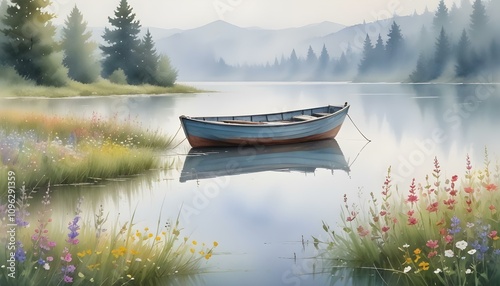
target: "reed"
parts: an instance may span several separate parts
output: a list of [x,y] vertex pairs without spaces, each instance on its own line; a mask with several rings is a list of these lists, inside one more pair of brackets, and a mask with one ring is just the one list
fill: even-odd
[[[405,282],[409,285],[489,285],[500,278],[500,244],[499,240],[500,222],[497,207],[500,207],[500,197],[498,193],[500,168],[498,164],[492,166],[486,149],[483,167],[474,168],[468,155],[466,159],[465,174],[461,177],[454,175],[449,178],[444,178],[438,159],[434,160],[433,172],[421,182],[412,180],[405,194],[392,186],[391,173],[389,168],[380,196],[372,193],[369,207],[363,208],[350,202],[345,194],[340,226],[342,230],[340,233],[333,231],[327,223],[323,222],[323,229],[329,234],[329,239],[325,242],[328,246],[326,254],[332,261],[337,261],[336,267],[368,267],[380,271],[387,281]],[[315,238],[316,245],[321,242]]]
[[[15,171],[18,183],[24,182],[28,188],[37,185],[46,185],[49,181],[53,184],[67,184],[87,182],[92,181],[96,178],[110,178],[141,173],[152,168],[161,167],[157,153],[169,147],[172,140],[157,130],[143,129],[138,122],[131,120],[120,121],[115,117],[108,119],[103,118],[95,114],[89,119],[41,115],[37,114],[8,111],[0,114],[0,176],[6,177],[8,170]],[[6,181],[2,179],[2,190],[6,190]]]
[[[17,230],[16,235],[15,263],[17,268],[15,280],[7,276],[8,272],[4,266],[0,270],[0,285],[60,285],[64,284],[81,285],[169,285],[169,281],[183,275],[200,273],[203,261],[209,260],[219,243],[215,242],[206,245],[181,234],[182,230],[178,219],[172,224],[166,222],[159,216],[156,226],[152,229],[145,227],[139,228],[134,221],[134,213],[125,223],[118,218],[111,221],[109,214],[102,205],[94,213],[84,212],[85,202],[82,198],[75,202],[75,212],[71,214],[57,212],[57,206],[51,206],[50,187],[44,192],[40,207],[35,210],[30,203],[33,194],[23,186],[18,192],[19,196],[16,217]],[[1,248],[0,259],[6,262],[9,254],[7,248]],[[0,221],[0,228],[6,231],[6,224]],[[2,213],[7,211],[3,208]]]

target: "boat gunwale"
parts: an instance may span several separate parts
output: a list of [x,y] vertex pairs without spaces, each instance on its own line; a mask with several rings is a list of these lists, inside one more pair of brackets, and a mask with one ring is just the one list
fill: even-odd
[[[245,115],[219,116],[212,116],[200,117],[202,116],[192,117],[181,115],[179,118],[182,120],[190,120],[195,122],[225,126],[253,127],[271,127],[275,128],[301,124],[305,124],[316,121],[330,118],[337,115],[351,106],[348,103],[347,105],[341,106],[328,105],[310,108],[300,109],[287,111],[272,113],[268,113]],[[227,117],[234,117],[263,116],[276,115],[280,114],[297,112],[307,110],[311,110],[326,107],[340,107],[340,109],[330,114],[323,116],[302,121],[296,121],[284,122],[281,124],[273,124],[272,125],[273,121],[262,121],[262,124],[235,123],[232,123],[220,121],[205,120],[199,119],[202,118]],[[254,121],[248,121],[250,122],[261,123]]]

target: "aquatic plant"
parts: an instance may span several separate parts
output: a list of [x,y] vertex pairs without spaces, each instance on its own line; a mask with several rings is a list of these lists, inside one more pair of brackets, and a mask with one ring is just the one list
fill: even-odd
[[[51,192],[49,186],[43,195],[42,204],[34,216],[29,214],[31,196],[23,188],[17,201],[16,217],[17,221],[15,259],[16,270],[14,278],[8,276],[9,270],[4,264],[11,252],[4,246],[0,251],[0,266],[0,285],[61,285],[65,284],[78,285],[120,285],[128,284],[141,285],[157,285],[183,275],[199,273],[202,262],[210,259],[218,243],[205,244],[181,235],[182,229],[177,218],[173,225],[169,222],[164,225],[160,215],[155,229],[140,228],[134,223],[134,213],[128,222],[121,222],[118,217],[114,222],[109,222],[109,215],[101,204],[96,213],[84,213],[83,208],[85,201],[81,197],[76,203],[76,211],[71,215],[54,217],[51,202]],[[5,233],[8,226],[5,221],[0,221],[0,230]],[[0,210],[2,215],[6,215],[8,209],[2,203]],[[0,241],[4,244],[8,238],[1,236]]]
[[[327,223],[323,222],[323,228],[328,234],[326,254],[331,261],[336,261],[333,269],[345,267],[366,267],[377,270],[380,276],[386,281],[406,282],[410,285],[489,285],[500,278],[500,244],[499,239],[500,223],[497,208],[500,204],[498,192],[500,169],[498,163],[492,171],[487,151],[485,150],[484,168],[473,169],[469,156],[466,157],[465,175],[461,178],[456,174],[448,178],[443,178],[439,161],[435,158],[431,176],[426,176],[422,183],[412,180],[405,195],[392,186],[390,167],[380,195],[371,193],[370,207],[362,210],[357,204],[349,205],[347,195],[344,196],[344,205],[341,217],[341,233],[333,231]],[[315,238],[316,245],[321,242]]]
[[[16,173],[18,182],[25,182],[27,187],[47,184],[50,180],[51,184],[65,184],[91,182],[97,179],[107,178],[141,173],[152,168],[162,167],[155,152],[163,150],[170,145],[171,139],[156,130],[143,129],[139,123],[133,120],[120,121],[115,117],[108,119],[103,118],[95,114],[88,120],[78,118],[14,112],[5,112],[0,115],[0,176],[7,177],[6,173],[10,170]],[[6,190],[5,182],[1,181],[1,189]]]

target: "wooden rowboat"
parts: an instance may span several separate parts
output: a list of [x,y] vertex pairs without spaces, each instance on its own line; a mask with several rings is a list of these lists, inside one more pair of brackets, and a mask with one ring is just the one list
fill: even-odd
[[179,116],[186,137],[193,148],[202,147],[234,146],[249,145],[270,145],[289,144],[335,138],[339,131],[349,110],[349,104],[341,106],[326,106],[276,113],[249,115],[206,117],[197,117]]

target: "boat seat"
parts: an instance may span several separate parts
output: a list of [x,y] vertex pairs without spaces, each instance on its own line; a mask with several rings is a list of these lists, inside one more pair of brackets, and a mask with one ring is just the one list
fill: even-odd
[[299,116],[295,116],[291,118],[295,121],[306,121],[318,118],[313,116],[307,115],[297,115]]
[[316,117],[323,117],[329,115],[331,115],[331,113],[313,113],[312,115]]
[[222,122],[226,123],[239,124],[258,125],[265,124],[267,123],[265,122],[257,122],[242,120],[223,120]]

